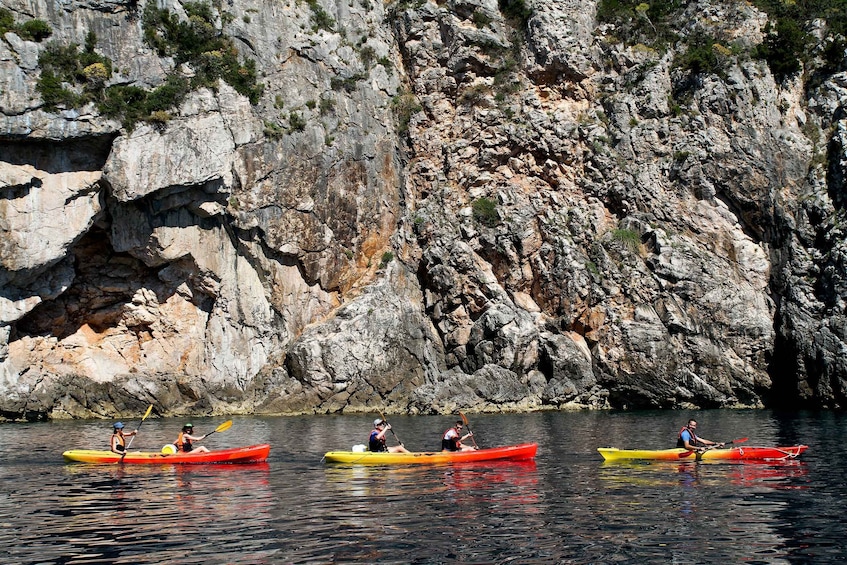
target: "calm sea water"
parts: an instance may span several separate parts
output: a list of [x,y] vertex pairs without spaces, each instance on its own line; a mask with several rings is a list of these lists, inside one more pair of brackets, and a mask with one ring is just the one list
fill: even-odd
[[[846,558],[845,483],[847,415],[832,412],[781,414],[768,411],[719,411],[692,412],[593,412],[471,416],[471,425],[482,447],[533,441],[540,443],[536,461],[425,467],[347,467],[323,463],[323,452],[365,442],[374,415],[281,418],[238,417],[230,430],[209,437],[208,446],[220,448],[269,442],[272,446],[270,461],[255,465],[166,466],[90,465],[63,462],[61,452],[69,448],[107,448],[112,423],[87,421],[0,425],[0,564],[109,564],[446,563],[840,563]],[[595,449],[600,446],[656,448],[674,445],[677,431],[689,416],[698,418],[701,435],[717,441],[749,436],[748,445],[810,445],[801,459],[780,464],[686,463],[605,464]],[[434,449],[451,417],[390,417],[397,435],[413,450]],[[175,438],[183,420],[149,418],[131,447],[157,451]],[[209,431],[225,419],[193,419],[198,432]],[[125,421],[131,430],[139,421]]]

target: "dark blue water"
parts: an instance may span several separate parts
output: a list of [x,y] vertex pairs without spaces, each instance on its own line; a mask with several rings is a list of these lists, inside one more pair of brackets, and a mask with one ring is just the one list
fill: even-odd
[[[267,464],[192,466],[104,466],[64,463],[60,454],[67,448],[107,448],[111,422],[66,422],[0,425],[0,564],[166,563],[170,564],[405,563],[841,563],[845,555],[845,452],[842,439],[847,431],[847,417],[837,413],[776,414],[767,410],[629,413],[586,412],[515,415],[471,415],[471,426],[483,447],[533,441],[541,445],[535,462],[487,463],[430,467],[351,467],[327,465],[321,459],[324,452],[365,442],[374,415],[279,418],[236,418],[232,429],[209,437],[208,447],[219,448],[268,442],[273,447]],[[802,459],[779,464],[687,463],[605,464],[595,449],[600,446],[655,448],[671,446],[689,415],[698,418],[701,435],[717,441],[749,436],[748,445],[810,445]],[[399,437],[413,450],[434,449],[451,417],[390,417]],[[183,421],[147,419],[132,447],[157,451],[175,438]],[[210,431],[226,418],[192,420],[198,432]]]

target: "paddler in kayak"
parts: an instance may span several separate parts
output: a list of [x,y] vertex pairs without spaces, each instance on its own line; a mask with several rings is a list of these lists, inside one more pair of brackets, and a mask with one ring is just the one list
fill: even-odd
[[464,424],[463,420],[457,420],[454,426],[446,431],[442,437],[442,451],[471,451],[477,449],[475,446],[467,446],[462,444],[462,441],[473,436],[473,432],[469,431],[469,433],[462,436],[461,434]]
[[137,434],[137,430],[130,432],[124,433],[123,430],[125,426],[122,422],[116,422],[113,426],[113,433],[111,437],[110,447],[112,452],[123,455],[126,453],[126,438],[134,436]]
[[199,437],[193,435],[193,424],[187,422],[183,427],[177,439],[174,443],[178,452],[209,452],[208,448],[204,446],[194,446],[192,442],[197,441],[201,441],[206,438],[208,434]]
[[725,443],[716,442],[697,436],[695,433],[697,426],[696,420],[690,419],[687,425],[680,430],[677,442],[677,447],[684,448],[693,451],[703,451],[707,448],[724,447]]
[[373,423],[374,427],[369,436],[368,451],[375,452],[406,453],[410,453],[403,445],[391,446],[387,446],[385,435],[391,428],[390,424],[381,419],[375,419]]

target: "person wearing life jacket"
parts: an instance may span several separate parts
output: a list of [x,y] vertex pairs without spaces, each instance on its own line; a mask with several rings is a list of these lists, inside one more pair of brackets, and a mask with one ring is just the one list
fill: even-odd
[[697,423],[695,419],[690,419],[687,425],[680,430],[677,442],[677,447],[684,448],[693,451],[703,451],[707,448],[712,447],[724,447],[724,443],[715,442],[701,437],[696,436],[695,431],[697,427]]
[[470,432],[462,437],[461,432],[463,428],[463,420],[457,420],[454,426],[446,431],[442,437],[442,451],[470,451],[476,448],[472,446],[466,446],[461,443],[463,441],[474,434]]
[[110,443],[111,451],[118,454],[125,455],[126,453],[126,438],[134,436],[137,434],[137,430],[130,432],[124,433],[123,430],[125,426],[122,422],[116,422],[113,426],[113,432]]
[[206,438],[208,434],[199,437],[193,435],[193,426],[190,422],[183,426],[182,430],[179,434],[177,439],[174,443],[178,452],[209,452],[208,448],[204,446],[194,446],[192,442],[201,441]]
[[391,446],[387,446],[385,435],[391,429],[391,425],[381,419],[377,419],[373,421],[374,428],[369,435],[368,450],[372,452],[409,453],[409,452],[403,445]]

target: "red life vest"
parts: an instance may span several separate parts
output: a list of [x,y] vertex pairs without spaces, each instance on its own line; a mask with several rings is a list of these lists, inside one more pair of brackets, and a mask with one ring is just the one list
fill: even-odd
[[193,446],[190,440],[184,437],[185,433],[181,431],[179,434],[175,444],[178,451],[189,452],[193,450]]

